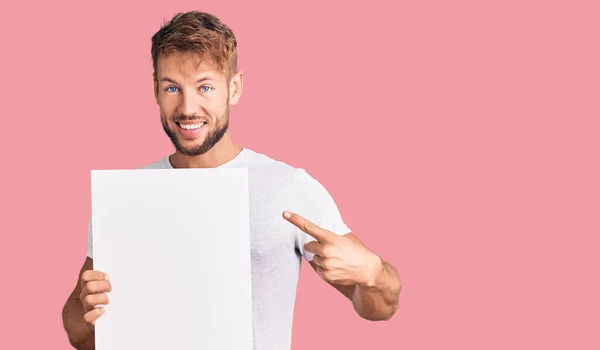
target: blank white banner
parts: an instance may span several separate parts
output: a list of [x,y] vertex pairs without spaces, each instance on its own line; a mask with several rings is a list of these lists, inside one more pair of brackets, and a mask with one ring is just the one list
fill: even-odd
[[247,168],[212,168],[208,169],[167,169],[93,170],[91,174],[92,186],[92,221],[94,268],[110,275],[113,288],[105,313],[96,324],[96,350],[230,349],[249,350],[253,349],[253,339],[248,187]]

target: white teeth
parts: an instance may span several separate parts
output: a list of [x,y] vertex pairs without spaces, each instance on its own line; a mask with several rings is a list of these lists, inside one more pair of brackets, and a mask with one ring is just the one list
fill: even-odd
[[187,125],[180,124],[181,127],[187,130],[190,130],[199,128],[205,123],[201,123],[197,124]]

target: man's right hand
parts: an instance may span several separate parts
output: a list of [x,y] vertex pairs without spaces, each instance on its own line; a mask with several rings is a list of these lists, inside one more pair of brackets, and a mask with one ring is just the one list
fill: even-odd
[[108,305],[109,301],[107,293],[113,291],[109,280],[109,276],[103,272],[92,270],[85,270],[81,276],[81,289],[80,298],[84,312],[84,320],[92,325],[95,324],[96,320],[104,314],[105,310],[103,307],[95,307],[98,305]]

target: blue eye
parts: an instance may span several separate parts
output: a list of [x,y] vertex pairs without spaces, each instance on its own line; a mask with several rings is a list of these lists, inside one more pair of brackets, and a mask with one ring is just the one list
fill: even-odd
[[173,86],[171,86],[166,89],[167,91],[172,93],[177,92],[178,88]]
[[201,87],[202,91],[205,92],[209,92],[211,88],[210,86],[205,85]]

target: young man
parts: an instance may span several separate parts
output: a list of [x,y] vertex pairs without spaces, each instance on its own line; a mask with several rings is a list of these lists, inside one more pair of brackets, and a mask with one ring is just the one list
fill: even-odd
[[[302,255],[318,274],[350,300],[359,316],[369,320],[388,320],[396,313],[401,284],[396,270],[364,245],[344,223],[332,198],[322,185],[300,168],[295,168],[248,149],[235,146],[228,132],[229,106],[237,103],[242,93],[243,75],[237,69],[236,40],[232,31],[214,16],[199,11],[177,15],[152,37],[155,95],[164,129],[177,152],[145,167],[151,169],[226,167],[246,167],[249,172],[250,220],[255,349],[289,349],[291,345],[291,330],[296,289]],[[77,284],[64,307],[63,314],[64,326],[72,345],[79,349],[94,349],[94,323],[104,312],[104,308],[95,306],[109,304],[107,293],[113,290],[106,271],[93,271],[91,224],[90,220],[88,255],[81,270]],[[149,287],[161,281],[149,281]]]

